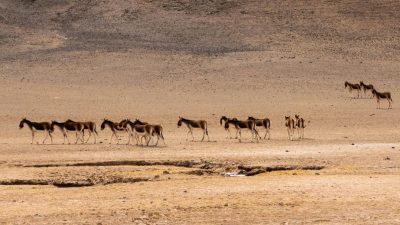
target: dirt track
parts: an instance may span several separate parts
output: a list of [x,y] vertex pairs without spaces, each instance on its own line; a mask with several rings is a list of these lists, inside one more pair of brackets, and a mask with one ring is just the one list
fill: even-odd
[[[56,1],[52,0],[20,1],[3,0],[0,4],[0,223],[5,224],[288,224],[400,224],[400,170],[399,90],[398,13],[400,4],[394,1],[373,2],[363,1],[223,1],[157,1]],[[98,144],[62,145],[62,133],[55,130],[53,145],[30,145],[30,130],[17,128],[22,117],[38,121],[63,120],[94,120],[98,125]],[[167,144],[154,147],[126,146],[127,136],[121,136],[121,145],[108,144],[111,133],[107,130],[101,131],[99,125],[103,117],[118,121],[125,118],[136,118],[163,125]],[[248,132],[243,132],[243,143],[228,138],[218,119],[223,115],[244,119],[251,115],[271,118],[271,139],[253,143]],[[343,89],[345,81],[373,83],[378,90],[392,92],[393,110],[376,109],[376,101],[368,95],[358,99]],[[186,141],[186,127],[177,128],[178,116],[208,120],[211,142],[199,142],[201,132],[195,132],[196,141]],[[301,114],[309,123],[303,141],[288,141],[283,116]],[[235,172],[254,176],[223,176]]]

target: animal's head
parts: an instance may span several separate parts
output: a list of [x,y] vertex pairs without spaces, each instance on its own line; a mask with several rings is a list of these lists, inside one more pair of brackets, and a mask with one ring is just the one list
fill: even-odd
[[101,126],[101,130],[104,130],[105,126],[105,124],[106,124],[108,120],[104,118],[102,123]]
[[360,86],[364,86],[364,85],[363,81],[360,81]]
[[298,119],[299,119],[299,115],[295,114],[295,118]]
[[221,126],[223,121],[227,121],[229,119],[225,116],[222,116],[220,119],[220,124]]
[[372,91],[373,96],[375,97],[377,93],[377,92],[374,88]]
[[290,116],[285,116],[285,121],[286,121],[290,120]]
[[54,127],[57,122],[52,120],[50,126],[50,130],[54,130]]
[[346,81],[345,84],[345,89],[347,87],[349,83]]
[[179,117],[179,119],[177,125],[179,128],[182,124],[182,117]]
[[19,127],[21,130],[24,126],[24,124],[27,120],[28,119],[24,118],[20,121]]
[[229,123],[226,121],[224,125],[224,128],[227,129],[229,128]]

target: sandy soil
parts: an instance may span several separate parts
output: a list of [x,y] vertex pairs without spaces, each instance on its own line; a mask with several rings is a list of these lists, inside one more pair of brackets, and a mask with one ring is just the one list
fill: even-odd
[[[400,224],[400,181],[399,108],[396,100],[400,99],[399,56],[398,3],[391,1],[376,2],[362,1],[224,1],[185,1],[177,0],[103,1],[5,0],[0,2],[0,224]],[[19,130],[18,125],[23,116],[36,121],[93,120],[99,127],[98,144],[63,145],[62,132],[54,131],[54,144],[30,145],[31,133],[27,128]],[[127,135],[121,136],[120,144],[108,144],[112,132],[99,128],[103,117],[117,121],[128,118],[163,124],[166,144],[153,147],[126,145]],[[249,115],[271,118],[271,139],[252,143],[249,132],[243,132],[243,142],[229,138],[218,120],[223,115],[245,119]],[[387,103],[382,101],[382,109],[377,109],[376,101],[368,95],[358,99],[343,88],[345,81],[373,83],[378,90],[391,91],[394,102],[393,109],[386,110]],[[207,120],[209,124],[210,142],[200,142],[201,133],[195,130],[195,141],[186,141],[186,127],[177,128],[178,116]],[[289,141],[284,124],[284,115],[301,114],[309,123],[303,140]],[[244,169],[263,171],[253,176],[226,177],[226,173]],[[42,134],[37,137],[38,142],[45,138]]]

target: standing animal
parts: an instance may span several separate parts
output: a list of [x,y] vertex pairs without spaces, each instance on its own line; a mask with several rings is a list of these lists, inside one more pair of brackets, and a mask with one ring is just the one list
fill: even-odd
[[83,129],[83,125],[75,122],[71,121],[62,122],[52,121],[51,126],[51,130],[52,128],[54,131],[54,126],[60,127],[59,128],[63,134],[63,138],[64,138],[63,144],[65,144],[65,139],[67,139],[69,145],[70,143],[67,133],[68,131],[72,131],[75,132],[76,138],[75,144],[77,144],[78,140],[81,140],[83,144],[84,141],[82,137],[81,136]]
[[241,130],[244,129],[249,129],[252,135],[252,138],[255,138],[258,143],[258,139],[259,135],[256,129],[255,130],[256,125],[255,121],[251,120],[246,120],[244,121],[238,120],[235,118],[233,119],[228,119],[225,123],[225,128],[228,128],[231,123],[236,129],[239,134],[239,142],[241,142]]
[[119,144],[119,138],[117,134],[118,133],[128,133],[129,138],[127,144],[131,143],[130,142],[131,132],[127,126],[125,125],[128,120],[123,120],[119,123],[113,122],[107,119],[104,119],[101,125],[101,130],[104,130],[106,126],[108,126],[112,132],[112,133],[109,144],[110,142],[110,145],[114,136],[117,140],[117,144]]
[[363,90],[364,94],[364,96],[366,96],[366,92],[369,91],[371,91],[371,93],[374,88],[375,87],[371,84],[367,85],[362,82],[364,81],[360,81],[360,86]]
[[271,125],[270,119],[266,118],[262,119],[258,119],[251,116],[248,116],[248,120],[252,120],[255,121],[256,124],[254,125],[264,127],[266,131],[264,137],[265,140],[268,133],[268,140],[270,140],[270,123]]
[[[236,119],[238,118],[229,118],[225,116],[222,116],[220,119],[220,125],[222,125],[224,121],[224,125],[225,125],[226,121],[234,119],[238,120]],[[224,126],[226,132],[227,132],[227,137],[225,138],[228,138],[228,133],[229,135],[230,140],[232,138],[231,133],[229,128],[229,124],[228,126]],[[238,135],[236,131],[236,135],[235,139],[239,138],[238,137]]]
[[72,120],[69,119],[65,122],[73,122],[81,124],[83,126],[82,137],[84,141],[85,137],[84,139],[85,130],[88,130],[89,134],[89,136],[85,143],[89,143],[88,142],[93,132],[94,144],[96,144],[96,136],[98,136],[98,134],[96,128],[96,123],[91,121],[81,122],[76,122]]
[[149,125],[153,126],[153,133],[150,135],[155,136],[157,136],[157,140],[155,144],[156,147],[160,138],[166,146],[163,134],[163,127],[161,125],[157,124],[156,125],[150,124],[146,122],[143,122],[138,119],[136,119],[133,123],[133,125]]
[[350,93],[351,92],[354,90],[357,90],[357,94],[358,94],[357,98],[359,98],[360,94],[361,88],[359,84],[353,84],[346,81],[345,84],[345,88],[348,88]]
[[300,139],[304,138],[304,130],[306,126],[305,124],[305,120],[298,115],[296,113],[295,118],[295,129],[297,130],[298,134],[298,138]]
[[[31,144],[33,144],[34,140],[35,133],[40,131],[41,132],[45,132],[46,134],[46,136],[42,142],[44,144],[48,136],[50,136],[51,142],[52,144],[53,142],[51,133],[55,130],[52,127],[51,129],[51,124],[48,122],[33,122],[25,118],[23,118],[20,122],[19,127],[21,130],[24,126],[25,123],[28,126],[32,133],[32,139]],[[38,142],[35,143],[39,144]]]
[[184,123],[187,127],[188,129],[186,141],[188,138],[189,132],[192,136],[192,140],[194,141],[193,130],[194,128],[198,128],[202,129],[203,133],[203,137],[202,137],[201,141],[203,141],[205,137],[206,134],[209,142],[209,138],[207,126],[207,122],[204,120],[192,120],[179,117],[179,119],[177,125],[179,127]]
[[380,108],[380,101],[381,99],[385,99],[387,100],[389,105],[388,104],[388,109],[392,108],[392,103],[393,101],[391,97],[391,93],[389,92],[382,92],[384,93],[379,92],[374,89],[372,91],[373,96],[376,97],[378,105],[378,108]]
[[293,140],[294,138],[295,122],[290,116],[285,116],[285,125],[287,129],[289,140]]

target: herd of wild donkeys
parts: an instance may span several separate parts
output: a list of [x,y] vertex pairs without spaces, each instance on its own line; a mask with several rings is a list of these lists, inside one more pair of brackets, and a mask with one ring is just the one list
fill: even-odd
[[[154,136],[157,139],[154,145],[156,146],[161,138],[165,146],[162,126],[143,122],[137,119],[133,122],[128,119],[125,119],[118,123],[104,119],[101,125],[101,130],[108,126],[112,133],[110,140],[110,145],[114,136],[119,144],[118,133],[124,132],[128,134],[128,145],[132,139],[136,141],[136,145],[143,144],[143,138],[147,147]],[[25,123],[29,127],[32,133],[32,145],[34,141],[35,132],[40,131],[45,132],[46,136],[42,143],[44,143],[49,136],[52,143],[52,134],[56,125],[63,134],[65,144],[65,138],[70,143],[67,133],[69,131],[75,132],[76,138],[75,145],[80,140],[83,144],[85,141],[84,134],[87,129],[89,136],[86,141],[86,144],[92,136],[95,144],[97,134],[95,122],[78,122],[71,120],[63,122],[52,121],[51,123],[47,122],[32,122],[25,118],[20,123],[19,127],[23,128]],[[263,127],[265,131],[264,139],[270,139],[270,121],[268,118],[258,119],[249,116],[247,120],[239,120],[236,118],[229,118],[223,115],[220,120],[220,124],[223,125],[230,139],[231,135],[229,128],[231,124],[236,130],[236,137],[241,143],[241,133],[242,129],[249,129],[253,138],[258,142],[261,137],[255,127]],[[378,92],[372,84],[367,85],[362,82],[358,83],[350,83],[346,81],[345,86],[350,92],[357,91],[357,96],[359,99],[362,88],[366,96],[367,91],[371,91],[373,97],[377,98],[378,108],[380,108],[380,100],[385,99],[388,101],[388,109],[392,108],[392,100],[390,92]],[[297,131],[298,140],[304,138],[305,120],[296,114],[295,117],[285,116],[285,126],[287,129],[289,140],[295,140],[295,131]],[[190,133],[194,141],[193,129],[198,128],[202,130],[203,134],[201,141],[204,141],[205,135],[209,139],[206,120],[191,120],[179,117],[178,124],[179,128],[183,123],[188,127],[187,138]]]
[[361,97],[360,96],[361,90],[362,88],[364,92],[364,96],[366,96],[368,91],[369,91],[373,94],[371,95],[376,98],[378,106],[376,107],[379,108],[380,108],[380,100],[385,99],[388,101],[388,108],[389,110],[392,106],[392,103],[393,101],[391,97],[391,93],[389,92],[378,92],[374,87],[372,84],[364,84],[363,81],[360,81],[360,83],[350,83],[346,81],[345,84],[345,88],[348,88],[349,92],[356,91],[357,91],[357,98]]
[[[52,144],[52,134],[57,126],[61,131],[64,138],[64,145],[66,140],[70,143],[67,133],[69,131],[75,132],[76,138],[75,145],[79,140],[83,143],[87,143],[92,136],[95,144],[97,134],[96,123],[91,121],[85,122],[78,122],[71,120],[63,122],[51,121],[53,122],[33,122],[25,118],[18,124],[21,130],[26,123],[32,133],[32,145],[34,142],[35,133],[38,131],[44,132],[46,136],[42,142],[44,144],[49,136]],[[158,138],[154,144],[156,146],[160,138],[165,145],[162,126],[143,122],[137,119],[133,122],[128,119],[124,119],[120,123],[104,119],[100,127],[103,131],[107,126],[112,132],[110,140],[110,145],[115,135],[118,144],[119,142],[118,133],[124,133],[128,134],[128,145],[132,139],[136,141],[136,145],[143,144],[143,138],[147,146],[153,137]],[[268,118],[258,119],[249,116],[247,120],[239,120],[236,118],[229,118],[223,115],[220,120],[220,124],[223,125],[227,133],[227,137],[231,138],[230,125],[236,129],[236,137],[241,143],[241,133],[242,129],[246,129],[250,131],[252,135],[252,139],[254,139],[258,142],[261,137],[255,127],[261,127],[265,129],[264,139],[270,139],[270,127],[271,123]],[[294,119],[289,116],[285,116],[285,125],[288,132],[289,140],[294,140],[295,136],[295,130],[297,130],[299,140],[304,137],[305,120],[296,114]],[[188,129],[186,141],[190,133],[194,141],[193,129],[198,128],[202,130],[203,136],[201,140],[203,142],[206,135],[209,142],[207,123],[205,120],[191,120],[180,117],[177,124],[179,128],[184,123]],[[85,131],[89,132],[89,136],[85,142]]]

